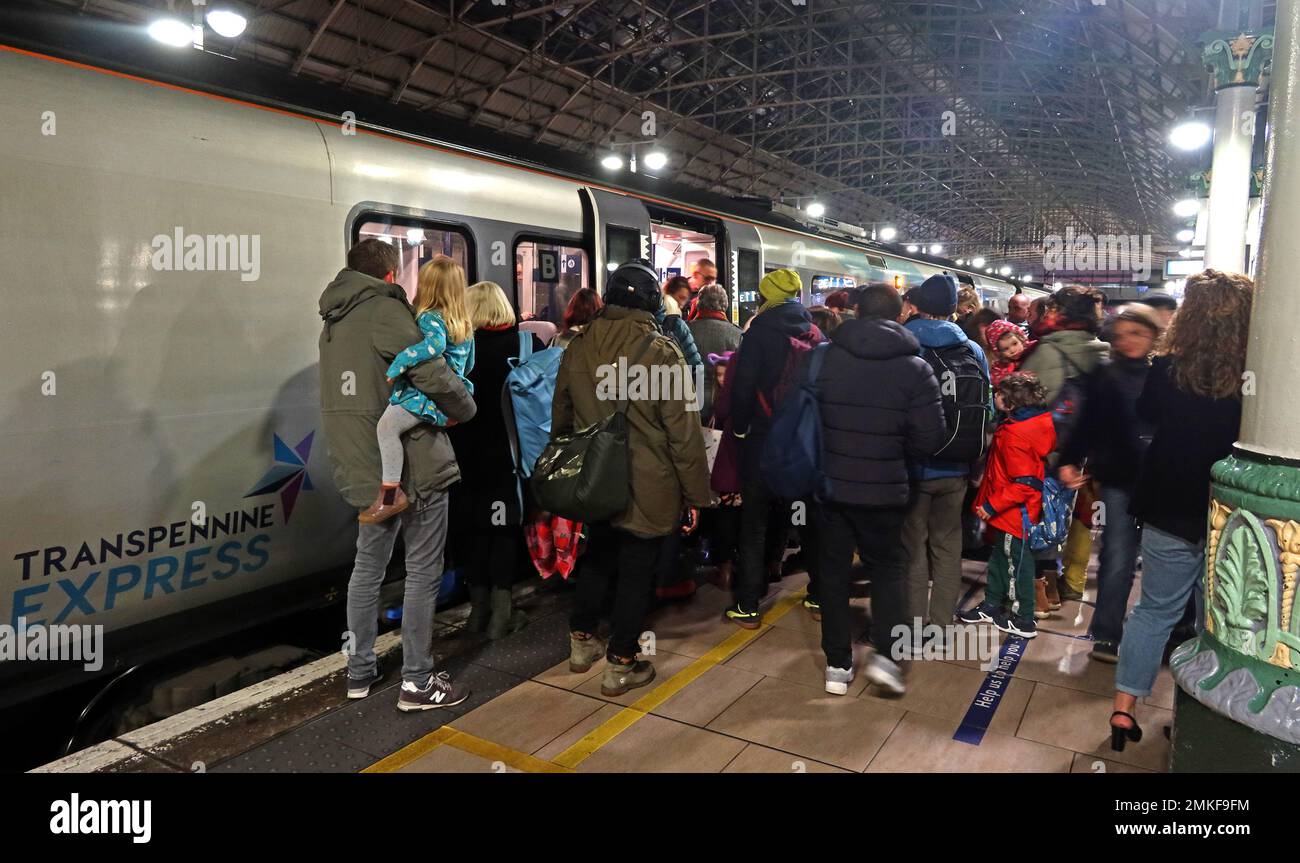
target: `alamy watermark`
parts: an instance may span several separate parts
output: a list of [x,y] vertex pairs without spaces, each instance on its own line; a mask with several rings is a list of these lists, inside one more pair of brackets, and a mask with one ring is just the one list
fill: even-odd
[[1129,271],[1134,282],[1148,281],[1152,271],[1152,235],[1125,235],[1076,233],[1073,227],[1068,227],[1064,235],[1051,234],[1044,237],[1043,268],[1048,272],[1104,272]]
[[156,271],[239,272],[241,280],[246,282],[257,281],[260,277],[260,250],[261,238],[259,234],[186,234],[183,226],[176,226],[171,234],[157,234],[151,240],[151,266]]
[[100,671],[103,666],[104,626],[100,625],[27,624],[25,617],[18,617],[16,625],[0,624],[0,662],[17,661],[70,661],[81,662],[85,671]]
[[629,363],[625,357],[620,357],[617,363],[603,364],[597,368],[596,395],[600,401],[687,401],[687,410],[697,412],[701,410],[704,387],[704,370],[702,366],[692,368],[683,363],[645,365],[637,363]]
[[992,627],[969,624],[923,624],[922,618],[915,617],[911,624],[899,624],[893,627],[890,634],[893,640],[889,657],[895,661],[912,660],[979,661],[981,670],[990,671],[996,666],[1000,645],[1000,632]]

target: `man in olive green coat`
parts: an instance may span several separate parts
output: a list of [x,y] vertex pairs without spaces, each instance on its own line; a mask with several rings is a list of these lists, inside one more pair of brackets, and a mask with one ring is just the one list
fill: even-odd
[[[713,498],[693,384],[694,380],[675,342],[660,333],[653,318],[662,301],[656,273],[644,262],[629,262],[611,274],[604,298],[605,308],[567,347],[558,372],[552,410],[552,434],[589,427],[611,416],[620,397],[628,400],[628,442],[630,453],[630,507],[607,524],[588,525],[589,544],[571,618],[571,671],[584,673],[604,652],[608,662],[602,681],[602,692],[613,697],[654,680],[654,667],[647,661],[637,661],[638,641],[651,598],[658,559],[668,535],[680,529],[684,508],[709,506]],[[615,595],[611,638],[606,651],[594,635],[611,584]]]
[[[365,698],[380,678],[375,652],[379,592],[398,532],[403,534],[406,557],[405,595],[403,605],[403,679],[397,707],[404,712],[450,706],[464,700],[469,693],[451,683],[445,672],[434,675],[431,639],[435,603],[441,580],[447,524],[447,489],[460,478],[455,456],[444,429],[421,423],[404,437],[405,464],[401,483],[413,506],[381,524],[360,524],[355,562],[348,588],[348,698]],[[346,501],[360,511],[375,501],[382,471],[375,426],[388,403],[391,388],[384,375],[396,354],[422,340],[402,287],[393,281],[400,263],[395,248],[374,238],[357,243],[348,254],[348,264],[321,294],[319,310],[324,323],[319,342],[322,418],[335,484]],[[406,376],[454,422],[472,420],[476,405],[458,377],[441,357],[415,365]]]

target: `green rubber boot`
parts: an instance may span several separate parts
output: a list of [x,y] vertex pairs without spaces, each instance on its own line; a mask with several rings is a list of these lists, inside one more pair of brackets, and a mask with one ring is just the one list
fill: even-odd
[[491,593],[491,617],[487,627],[487,634],[489,639],[496,640],[504,637],[523,628],[527,621],[526,615],[513,607],[512,594],[510,588],[492,588]]
[[488,629],[491,612],[490,595],[490,589],[486,586],[473,586],[469,589],[472,607],[466,625],[468,631],[476,633],[483,633]]

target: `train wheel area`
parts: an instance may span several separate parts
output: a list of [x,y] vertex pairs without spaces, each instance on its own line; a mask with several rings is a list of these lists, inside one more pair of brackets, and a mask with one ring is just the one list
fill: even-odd
[[[966,639],[925,632],[909,644],[908,693],[899,699],[859,675],[843,699],[823,691],[820,628],[803,604],[808,576],[796,572],[775,583],[764,601],[762,627],[742,630],[722,617],[729,596],[711,583],[701,584],[694,598],[660,603],[647,624],[644,655],[657,669],[653,684],[615,697],[601,694],[602,659],[578,675],[568,669],[568,591],[536,591],[520,602],[531,618],[527,627],[494,643],[464,631],[465,608],[441,613],[433,644],[440,666],[471,691],[466,701],[453,707],[404,714],[396,709],[401,642],[397,632],[380,637],[387,679],[364,700],[346,701],[341,657],[330,657],[249,690],[46,766],[41,771],[270,773],[659,772],[1054,772],[1061,773],[1144,772],[1168,770],[1171,743],[1161,729],[1171,723],[1175,686],[1165,668],[1151,696],[1142,700],[1137,714],[1152,733],[1120,754],[1111,750],[1104,729],[1114,685],[1112,665],[1089,660],[1088,630],[1095,596],[1095,561],[1082,600],[1067,600],[1039,625],[1038,638]],[[970,604],[982,597],[982,566],[968,561],[963,574]],[[853,599],[855,630],[862,636],[869,625],[870,601]]]

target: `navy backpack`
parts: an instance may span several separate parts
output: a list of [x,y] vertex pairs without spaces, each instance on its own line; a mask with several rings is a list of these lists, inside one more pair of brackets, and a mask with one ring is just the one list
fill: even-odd
[[823,469],[823,440],[820,407],[820,389],[817,383],[830,342],[826,342],[812,349],[807,378],[785,397],[775,414],[763,449],[761,461],[763,478],[770,490],[782,500],[821,500],[829,492],[829,484]]

